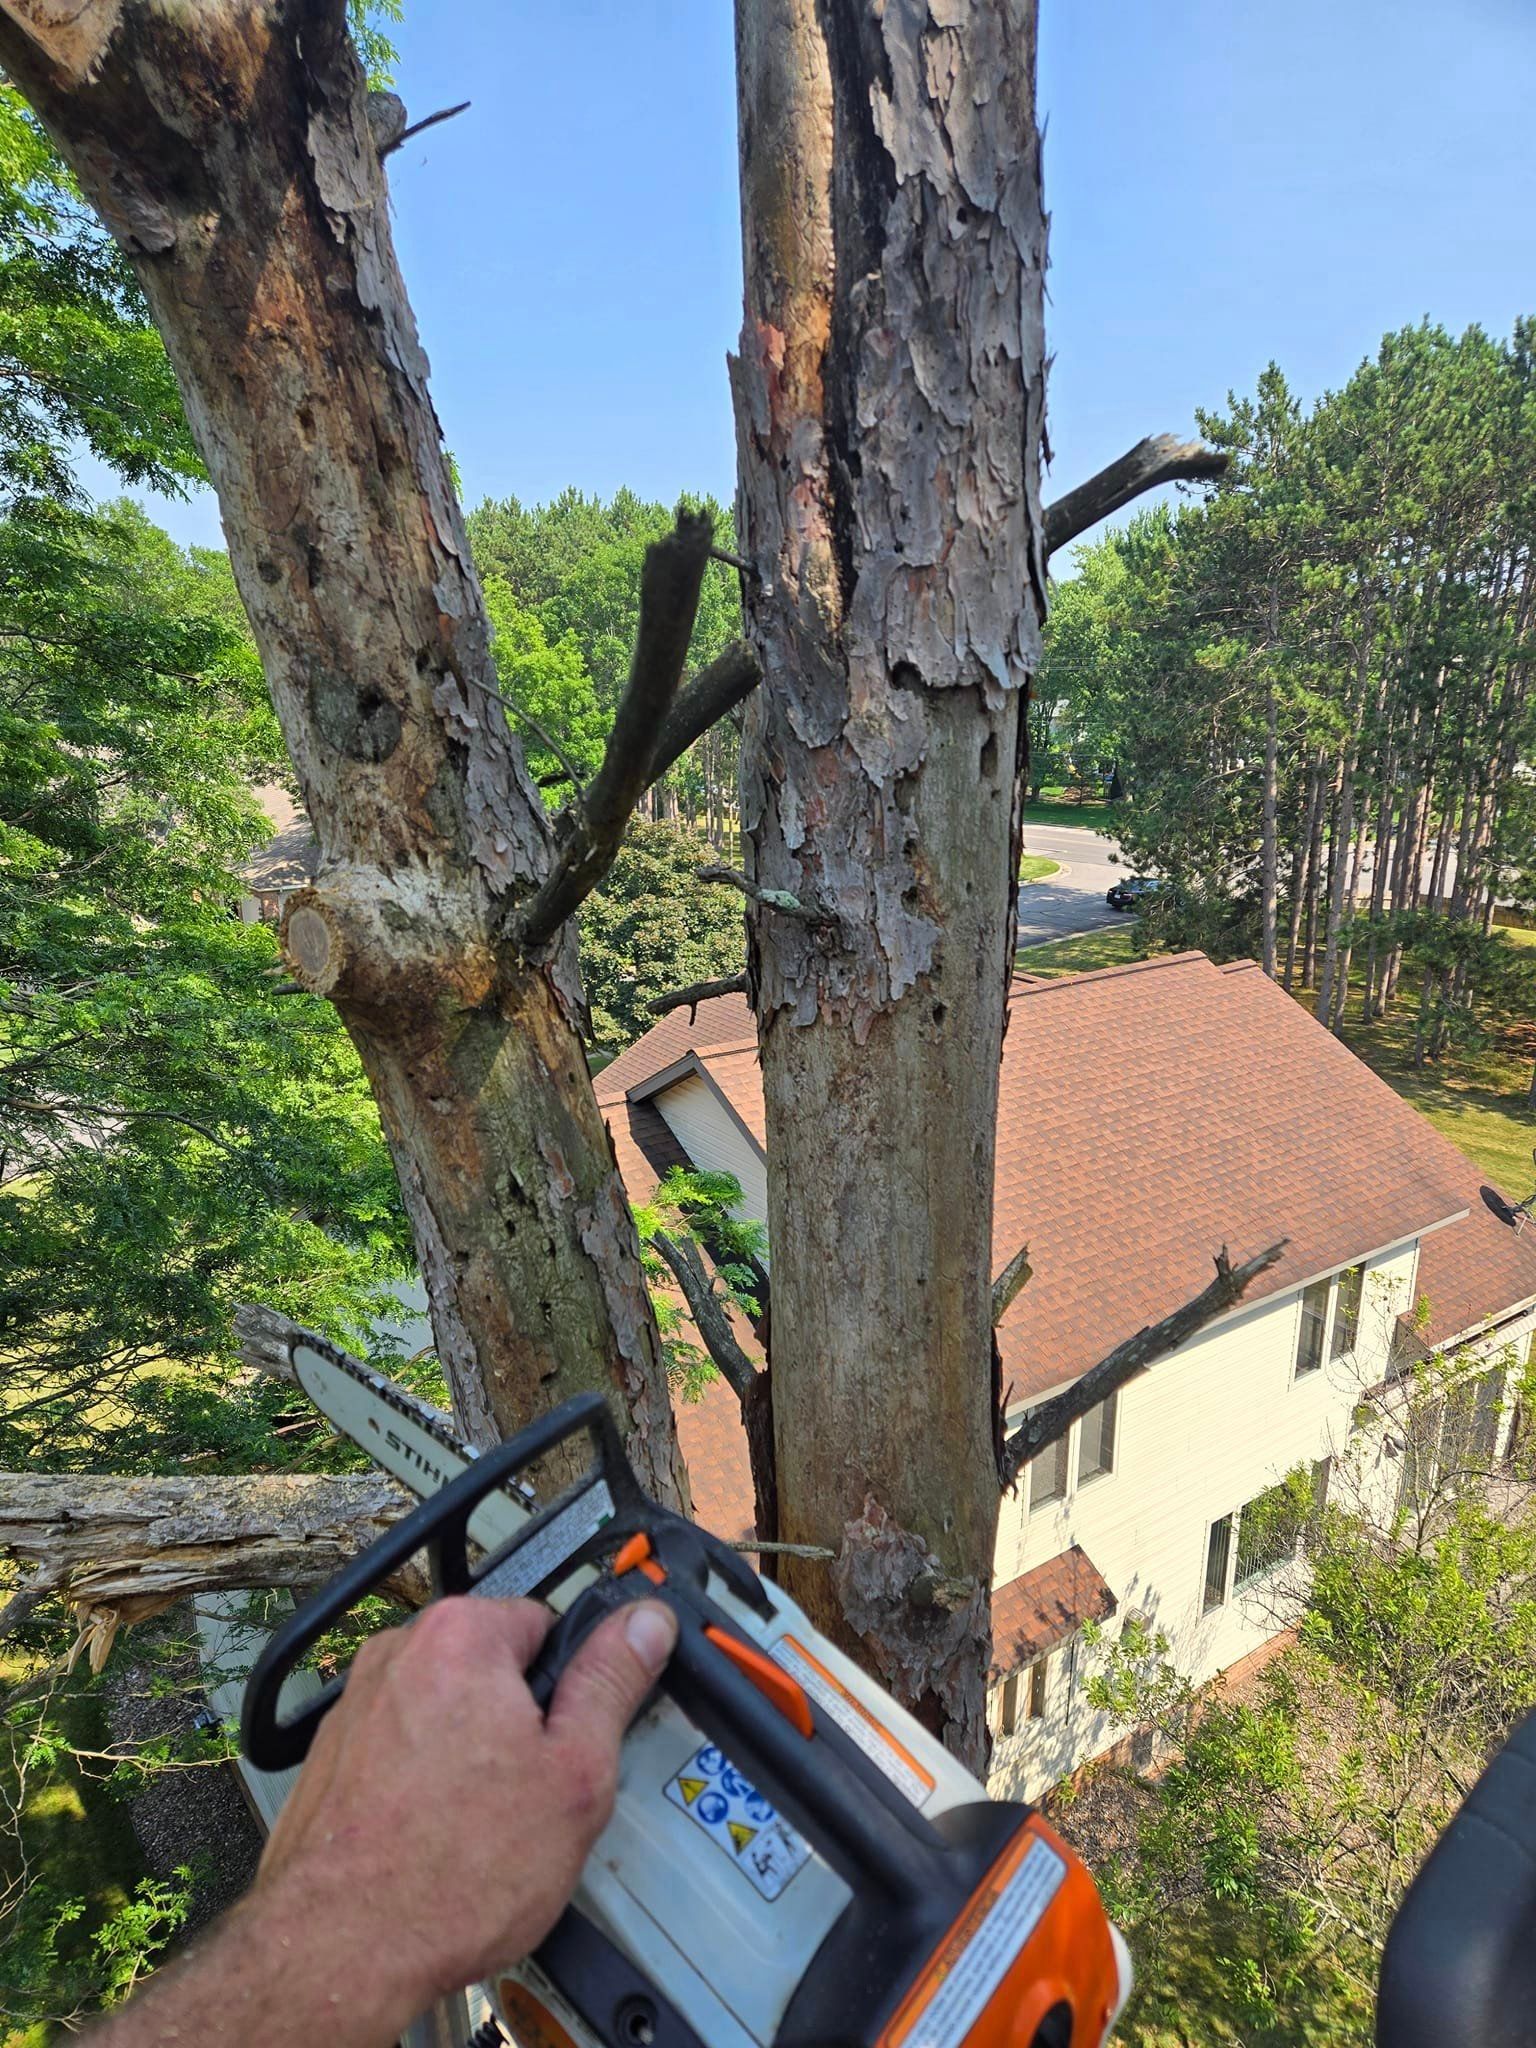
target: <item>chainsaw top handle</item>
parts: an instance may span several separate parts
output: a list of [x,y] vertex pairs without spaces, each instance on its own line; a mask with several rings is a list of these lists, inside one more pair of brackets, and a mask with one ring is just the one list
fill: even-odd
[[[576,1397],[475,1459],[468,1469],[394,1525],[304,1603],[271,1637],[248,1679],[242,1713],[241,1748],[256,1767],[271,1770],[295,1767],[306,1756],[322,1719],[343,1693],[346,1674],[333,1679],[286,1718],[280,1711],[281,1689],[321,1639],[422,1550],[428,1557],[434,1597],[478,1591],[537,1597],[584,1564],[606,1534],[618,1540],[641,1529],[656,1511],[637,1482],[605,1400],[595,1393]],[[468,1562],[468,1525],[477,1507],[565,1441],[585,1432],[596,1456],[588,1474],[529,1519],[512,1542],[475,1573]],[[574,1546],[560,1544],[560,1527],[580,1527],[585,1515],[592,1533]]]
[[[719,1745],[852,1886],[874,1886],[892,1902],[931,1893],[939,1835],[827,1712],[708,1595],[710,1571],[746,1606],[768,1621],[777,1613],[772,1597],[745,1559],[699,1527],[651,1501],[639,1487],[604,1399],[596,1394],[577,1397],[491,1451],[377,1540],[275,1631],[247,1682],[241,1733],[245,1755],[261,1769],[291,1768],[306,1755],[322,1719],[343,1693],[345,1673],[283,1719],[279,1703],[282,1687],[322,1636],[423,1548],[431,1560],[435,1594],[544,1597],[596,1560],[610,1564],[560,1615],[526,1676],[535,1698],[545,1708],[570,1657],[608,1614],[641,1599],[659,1599],[672,1608],[680,1626],[677,1645],[660,1683],[694,1724]],[[584,1431],[596,1454],[588,1475],[536,1514],[507,1545],[471,1569],[466,1526],[480,1501],[558,1445]]]

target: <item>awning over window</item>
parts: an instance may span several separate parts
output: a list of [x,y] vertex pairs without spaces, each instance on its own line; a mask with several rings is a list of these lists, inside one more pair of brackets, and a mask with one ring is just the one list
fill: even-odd
[[1000,1677],[1029,1664],[1061,1643],[1088,1620],[1103,1621],[1116,1611],[1117,1601],[1105,1580],[1080,1546],[1074,1546],[1013,1580],[994,1588],[992,1604],[994,1639],[992,1676]]

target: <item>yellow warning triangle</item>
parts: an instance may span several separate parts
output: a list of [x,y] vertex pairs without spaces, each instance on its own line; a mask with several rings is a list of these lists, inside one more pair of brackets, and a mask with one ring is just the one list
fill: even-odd
[[738,1854],[742,1853],[746,1847],[759,1831],[738,1821],[729,1821],[728,1826],[729,1832]]
[[706,1787],[707,1781],[695,1778],[679,1777],[678,1786],[685,1804],[691,1806],[693,1802]]

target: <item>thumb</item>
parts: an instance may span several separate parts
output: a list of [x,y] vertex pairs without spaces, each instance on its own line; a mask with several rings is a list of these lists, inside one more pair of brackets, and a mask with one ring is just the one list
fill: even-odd
[[678,1621],[669,1606],[648,1599],[607,1618],[579,1648],[560,1677],[546,1716],[546,1726],[554,1737],[609,1745],[616,1752],[629,1722],[665,1666],[677,1639]]

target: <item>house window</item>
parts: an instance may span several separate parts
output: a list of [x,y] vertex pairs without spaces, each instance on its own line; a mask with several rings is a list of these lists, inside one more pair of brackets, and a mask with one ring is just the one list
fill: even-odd
[[1357,1264],[1339,1275],[1330,1351],[1330,1358],[1337,1359],[1351,1355],[1356,1347],[1363,1295],[1365,1268],[1363,1264]]
[[998,1731],[1000,1737],[1012,1736],[1016,1730],[1020,1678],[1018,1673],[1012,1673],[1005,1680],[1001,1689]]
[[1113,1393],[1083,1418],[1080,1428],[1077,1461],[1077,1479],[1079,1484],[1113,1470],[1118,1393]]
[[1028,1670],[1029,1689],[1028,1706],[1028,1718],[1032,1720],[1044,1719],[1046,1712],[1050,1657],[1046,1656],[1037,1660]]
[[1204,1586],[1203,1611],[1209,1612],[1225,1602],[1227,1595],[1227,1580],[1231,1546],[1232,1518],[1229,1514],[1210,1525],[1208,1539]]
[[1046,1506],[1064,1500],[1068,1485],[1070,1432],[1066,1432],[1043,1451],[1030,1465],[1029,1510],[1033,1513]]
[[1315,1481],[1311,1486],[1297,1474],[1298,1483],[1281,1482],[1253,1499],[1240,1511],[1233,1591],[1240,1591],[1280,1564],[1295,1556],[1312,1499]]
[[1323,1361],[1331,1281],[1323,1278],[1306,1288],[1301,1296],[1300,1325],[1295,1370],[1296,1378],[1317,1370]]

